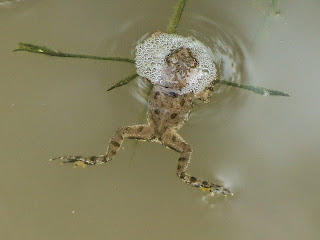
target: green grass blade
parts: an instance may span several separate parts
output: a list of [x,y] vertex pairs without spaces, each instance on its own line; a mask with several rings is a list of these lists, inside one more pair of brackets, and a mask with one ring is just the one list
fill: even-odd
[[132,63],[135,63],[135,61],[131,59],[120,57],[105,57],[97,56],[82,54],[73,54],[61,52],[48,48],[44,46],[40,46],[28,43],[19,43],[19,47],[12,51],[23,51],[46,55],[51,56],[60,57],[79,58],[90,59],[101,60],[116,61]]
[[172,15],[169,20],[169,23],[168,23],[166,32],[170,34],[175,33],[178,25],[187,0],[178,0],[178,1],[175,7],[174,6],[174,11]]
[[127,77],[124,79],[120,81],[108,89],[107,91],[109,91],[122,86],[127,84],[133,80],[138,77],[138,74],[136,73],[132,75]]
[[226,81],[221,80],[217,80],[213,82],[215,83],[222,84],[234,87],[245,89],[256,93],[261,95],[268,96],[284,96],[289,97],[290,95],[286,93],[276,90],[267,89],[262,87],[247,85],[240,84]]

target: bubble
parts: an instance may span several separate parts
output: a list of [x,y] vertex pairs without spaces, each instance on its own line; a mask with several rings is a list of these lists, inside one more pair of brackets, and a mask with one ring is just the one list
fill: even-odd
[[210,74],[210,70],[206,68],[203,68],[202,70],[202,74],[205,76],[209,75]]
[[[163,33],[153,37],[149,37],[143,42],[138,44],[136,48],[136,63],[137,73],[142,77],[146,78],[153,83],[159,85],[166,86],[166,83],[163,78],[163,67],[165,64],[165,58],[173,52],[173,51],[182,47],[190,49],[194,58],[198,61],[198,66],[190,71],[190,75],[186,79],[187,85],[179,90],[175,89],[173,90],[179,94],[183,94],[191,92],[197,93],[203,90],[215,79],[217,71],[215,66],[211,57],[213,54],[209,48],[195,38],[182,36],[174,34],[167,34]],[[153,69],[149,69],[151,65]]]

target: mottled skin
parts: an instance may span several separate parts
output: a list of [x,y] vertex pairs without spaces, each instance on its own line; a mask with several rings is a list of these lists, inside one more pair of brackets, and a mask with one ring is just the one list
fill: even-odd
[[195,58],[193,58],[190,49],[186,48],[179,48],[172,52],[170,56],[166,58],[166,63],[163,67],[162,70],[163,78],[167,79],[164,83],[164,86],[168,88],[175,89],[180,89],[186,86],[187,84],[186,78],[188,77],[191,70],[195,68],[198,64]]
[[165,69],[173,74],[170,78],[170,83],[164,87],[158,85],[154,85],[148,101],[148,110],[147,117],[148,123],[144,125],[138,125],[123,127],[117,130],[110,142],[107,151],[105,155],[88,157],[78,156],[69,156],[57,158],[65,160],[68,162],[81,162],[88,165],[93,165],[107,162],[113,159],[120,148],[124,138],[148,141],[158,142],[180,154],[176,174],[184,182],[192,186],[207,190],[213,193],[231,194],[229,190],[219,185],[200,180],[186,173],[186,170],[190,161],[192,151],[190,145],[184,141],[182,137],[177,132],[188,119],[193,105],[193,101],[197,98],[205,102],[209,102],[212,94],[212,86],[208,86],[204,91],[198,94],[190,93],[180,95],[174,92],[186,85],[186,78],[191,69],[197,66],[197,61],[192,55],[190,49],[181,48],[174,51],[167,57],[166,62]]

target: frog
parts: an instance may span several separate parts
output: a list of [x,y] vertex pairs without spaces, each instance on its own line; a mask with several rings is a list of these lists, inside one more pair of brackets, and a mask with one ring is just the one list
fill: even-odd
[[198,65],[198,62],[189,48],[183,47],[174,50],[166,57],[165,62],[162,68],[164,78],[166,78],[165,84],[159,84],[153,83],[151,92],[148,98],[147,111],[147,123],[144,124],[120,127],[114,134],[109,143],[107,151],[104,155],[94,156],[65,156],[56,158],[68,163],[91,165],[102,164],[113,160],[120,149],[124,139],[132,139],[159,143],[179,154],[178,162],[176,170],[176,175],[185,183],[191,186],[199,188],[212,194],[221,194],[225,196],[232,195],[231,191],[221,185],[197,178],[186,172],[191,159],[192,148],[177,132],[189,119],[195,100],[198,99],[205,103],[209,103],[214,90],[213,87],[216,78],[200,92],[196,93],[191,91],[182,94],[178,91],[187,85],[186,80]]

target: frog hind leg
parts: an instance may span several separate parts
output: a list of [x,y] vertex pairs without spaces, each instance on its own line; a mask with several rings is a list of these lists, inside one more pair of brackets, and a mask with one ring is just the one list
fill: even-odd
[[149,125],[133,125],[135,126],[120,127],[116,132],[110,141],[108,147],[108,149],[105,155],[95,156],[91,156],[87,157],[85,156],[64,156],[51,159],[49,160],[62,160],[66,163],[83,163],[87,165],[91,165],[100,164],[110,161],[116,155],[120,148],[124,138],[140,140],[145,141],[151,141],[154,137],[154,132],[153,128]]
[[208,192],[226,195],[233,195],[230,191],[222,186],[199,179],[188,174],[186,171],[191,159],[192,150],[189,144],[185,142],[181,136],[175,132],[168,132],[163,135],[162,140],[162,144],[173,150],[174,150],[181,154],[178,160],[178,164],[176,173],[179,178],[184,182],[189,185],[200,188],[200,189],[210,191]]

